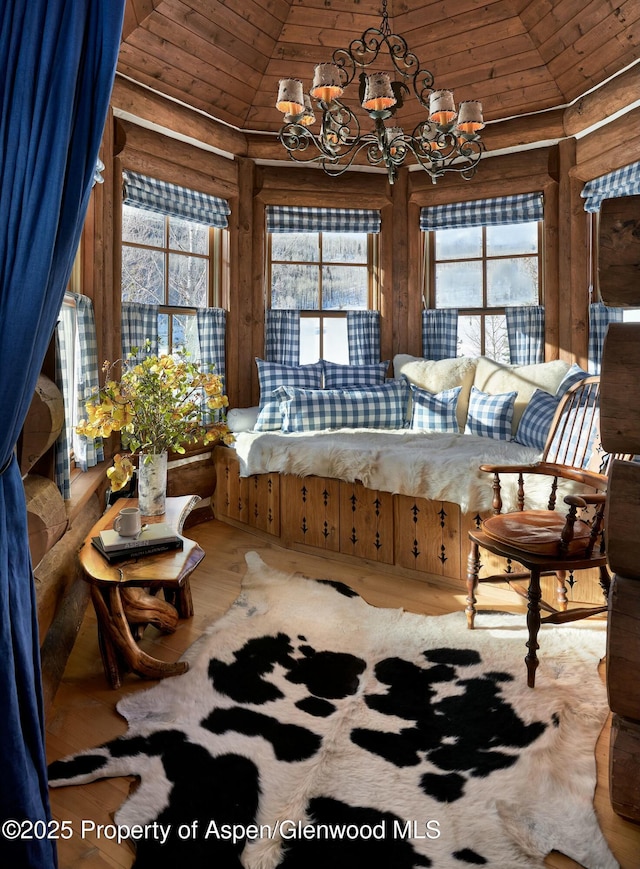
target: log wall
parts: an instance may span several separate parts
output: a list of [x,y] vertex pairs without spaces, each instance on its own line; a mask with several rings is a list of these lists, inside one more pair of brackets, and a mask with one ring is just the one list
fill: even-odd
[[[615,574],[609,598],[609,613],[607,655],[607,685],[610,707],[613,713],[610,750],[609,783],[611,802],[614,809],[621,816],[640,823],[640,644],[640,561],[638,557],[638,529],[640,525],[640,463],[633,461],[615,461],[612,467],[607,499],[606,517],[608,558],[610,567]],[[637,454],[640,447],[638,432],[640,393],[637,376],[640,369],[640,323],[613,324],[606,338],[603,357],[601,384],[602,391],[601,430],[602,445],[606,450]],[[640,304],[640,291],[635,290],[636,304]]]

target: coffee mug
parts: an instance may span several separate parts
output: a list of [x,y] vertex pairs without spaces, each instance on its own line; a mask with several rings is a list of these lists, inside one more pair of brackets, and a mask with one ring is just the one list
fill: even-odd
[[114,529],[118,532],[120,536],[124,536],[128,537],[137,535],[141,530],[141,513],[139,508],[133,507],[128,507],[121,510],[116,517],[113,524]]

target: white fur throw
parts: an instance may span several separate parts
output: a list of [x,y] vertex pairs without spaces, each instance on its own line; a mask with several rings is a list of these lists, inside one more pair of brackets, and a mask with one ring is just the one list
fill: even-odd
[[[316,475],[352,482],[359,481],[369,488],[399,494],[457,503],[465,513],[490,509],[492,497],[492,477],[478,469],[481,463],[509,464],[534,462],[540,458],[540,451],[514,443],[465,434],[449,434],[404,430],[345,429],[312,433],[246,432],[238,433],[235,445],[240,464],[241,477],[272,472],[300,476]],[[548,495],[548,479],[535,477],[527,479],[525,489],[530,496],[527,507],[542,507]],[[504,477],[503,499],[505,510],[515,509],[517,475]]]

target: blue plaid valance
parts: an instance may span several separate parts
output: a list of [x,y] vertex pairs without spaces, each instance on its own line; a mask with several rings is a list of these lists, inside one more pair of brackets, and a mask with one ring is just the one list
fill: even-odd
[[343,209],[311,208],[299,206],[266,206],[267,230],[274,233],[295,232],[356,232],[379,233],[381,221],[380,211],[371,209]]
[[228,227],[229,204],[226,200],[136,173],[128,171],[123,174],[123,203],[146,210],[218,228]]
[[420,214],[420,229],[424,231],[463,228],[474,226],[482,226],[503,225],[543,220],[543,193],[537,192],[472,201],[453,203],[422,208]]
[[606,198],[613,198],[630,195],[640,194],[640,161],[627,166],[587,182],[580,195],[585,199],[585,212],[599,212],[602,200]]

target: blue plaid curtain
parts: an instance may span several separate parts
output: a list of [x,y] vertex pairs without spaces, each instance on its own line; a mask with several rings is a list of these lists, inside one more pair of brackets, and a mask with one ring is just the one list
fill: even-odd
[[640,194],[640,161],[627,166],[587,182],[583,188],[581,195],[585,200],[584,209],[588,212],[599,212],[602,200],[606,198],[615,198],[623,196]]
[[59,320],[55,332],[55,383],[65,399],[65,420],[61,432],[54,445],[55,469],[55,481],[64,500],[68,500],[70,496],[70,445],[66,395],[73,388],[68,375],[69,369],[69,357],[64,327]]
[[[139,357],[156,354],[158,346],[158,306],[130,302],[122,303],[121,320],[121,335],[122,355],[124,359],[132,352],[133,348],[139,348]],[[145,343],[147,339],[151,341],[148,355],[144,351]]]
[[420,214],[420,229],[426,231],[461,228],[472,226],[492,226],[539,221],[543,220],[543,193],[536,192],[475,201],[452,203],[422,208]]
[[521,306],[506,308],[506,323],[510,354],[510,363],[518,365],[526,365],[544,362],[544,339],[545,315],[543,306]]
[[425,359],[437,360],[457,357],[458,319],[458,309],[424,309],[422,313],[422,352]]
[[[218,308],[206,308],[197,310],[197,319],[199,350],[200,361],[205,366],[215,365],[215,372],[225,381],[226,371],[225,338],[226,332],[226,310]],[[219,421],[222,416],[220,411],[211,412],[206,406],[206,398],[203,394],[202,405],[205,423]]]
[[[76,306],[76,338],[75,369],[77,420],[86,417],[85,402],[99,391],[99,367],[97,353],[97,339],[93,305],[88,297],[78,294],[68,294],[74,299]],[[84,471],[104,460],[103,442],[101,438],[89,439],[74,432],[73,437],[75,463]]]
[[197,320],[200,361],[205,365],[214,365],[217,374],[224,378],[226,373],[225,337],[226,331],[226,310],[219,308],[205,308],[197,310]]
[[129,171],[123,174],[123,202],[142,209],[219,228],[227,228],[230,208],[226,200]]
[[349,363],[353,365],[376,363],[380,361],[381,352],[380,339],[380,316],[378,311],[364,310],[349,310],[347,314],[347,326],[349,357]]
[[298,206],[266,206],[267,231],[275,233],[292,232],[300,233],[305,232],[355,232],[380,233],[381,218],[379,210],[363,209],[346,209],[310,208]]
[[591,374],[600,374],[604,341],[609,323],[614,322],[623,322],[623,309],[618,307],[610,307],[601,302],[595,302],[590,305],[589,314],[589,335],[588,358],[588,369]]
[[292,310],[273,309],[265,311],[265,324],[266,328],[265,343],[265,357],[266,361],[295,366],[299,365],[300,355],[300,327],[299,310]]

